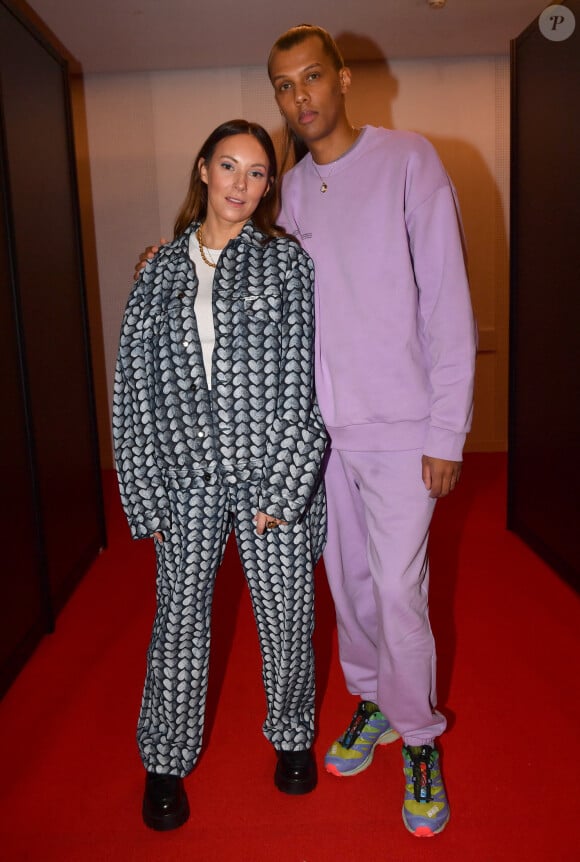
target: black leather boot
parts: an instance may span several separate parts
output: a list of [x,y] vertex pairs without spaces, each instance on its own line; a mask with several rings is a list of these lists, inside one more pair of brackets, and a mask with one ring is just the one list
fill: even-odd
[[282,792],[293,795],[301,795],[311,792],[317,785],[317,772],[316,765],[311,749],[295,751],[277,751],[278,760],[275,771],[274,780],[276,787]]
[[168,831],[182,826],[187,820],[189,816],[189,805],[182,778],[177,776],[147,772],[145,786],[142,811],[143,819],[147,826],[158,831]]

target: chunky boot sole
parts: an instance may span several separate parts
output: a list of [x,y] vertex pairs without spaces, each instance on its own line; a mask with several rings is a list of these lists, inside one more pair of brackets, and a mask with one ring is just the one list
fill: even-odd
[[296,764],[286,761],[283,754],[279,754],[274,776],[274,782],[276,787],[282,792],[291,795],[303,795],[311,792],[317,786],[317,773],[316,766],[313,756],[307,763],[301,764]]
[[142,814],[145,825],[156,831],[168,831],[176,829],[185,824],[189,817],[190,813],[188,800],[185,796],[178,810],[164,815],[159,815],[149,810],[149,807],[144,800]]
[[279,776],[275,773],[275,786],[282,792],[291,795],[303,795],[312,792],[317,785],[317,775],[312,776],[307,779],[297,780],[288,779],[283,776]]
[[146,776],[145,789],[142,807],[142,815],[144,823],[151,829],[162,832],[177,829],[188,820],[190,812],[187,795],[181,778],[175,776],[156,774],[148,772]]

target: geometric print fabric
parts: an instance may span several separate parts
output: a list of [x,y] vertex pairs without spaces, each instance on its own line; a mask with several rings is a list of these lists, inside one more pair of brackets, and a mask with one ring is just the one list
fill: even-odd
[[201,750],[209,661],[211,602],[216,573],[233,523],[240,557],[249,588],[259,637],[267,711],[262,732],[276,749],[294,750],[311,747],[314,731],[314,669],[312,643],[314,589],[313,570],[321,545],[313,546],[311,520],[318,524],[324,516],[324,496],[320,490],[304,521],[257,535],[249,504],[257,490],[247,483],[234,491],[221,484],[186,496],[169,493],[177,510],[175,520],[187,534],[196,536],[195,543],[183,543],[179,536],[155,544],[157,556],[157,610],[148,655],[146,679],[137,735],[142,760],[147,770],[184,776],[193,768]]
[[[209,653],[209,623],[213,585],[229,532],[234,528],[254,608],[262,654],[267,710],[264,733],[277,749],[307,748],[312,742],[314,686],[311,643],[313,603],[312,573],[325,539],[325,500],[318,476],[327,438],[313,392],[313,268],[309,258],[296,243],[283,238],[266,242],[250,221],[221,254],[214,280],[213,306],[216,335],[212,367],[212,392],[207,389],[194,308],[198,280],[188,254],[188,238],[195,225],[162,249],[144,270],[129,299],[122,327],[115,383],[113,426],[116,461],[122,500],[133,536],[141,539],[160,529],[166,541],[157,544],[157,606],[137,737],[144,762],[149,770],[185,775],[194,765],[201,745]],[[252,518],[258,509],[289,523],[258,537]]]
[[327,437],[314,395],[313,372],[313,263],[296,242],[279,237],[264,244],[262,234],[249,222],[222,252],[214,279],[213,302],[215,334],[211,398],[206,382],[194,308],[198,281],[188,253],[188,238],[195,225],[163,248],[145,268],[130,296],[122,325],[113,399],[113,434],[122,501],[135,539],[169,528],[166,485],[169,479],[184,477],[200,488],[221,476],[229,485],[259,477],[257,508],[291,523],[301,517],[316,486]]

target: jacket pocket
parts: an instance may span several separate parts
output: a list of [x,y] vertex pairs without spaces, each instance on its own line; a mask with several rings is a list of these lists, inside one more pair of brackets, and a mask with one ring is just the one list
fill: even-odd
[[282,299],[279,292],[270,291],[259,294],[251,294],[243,296],[243,302],[244,310],[249,324],[257,326],[269,323],[279,324],[282,316]]

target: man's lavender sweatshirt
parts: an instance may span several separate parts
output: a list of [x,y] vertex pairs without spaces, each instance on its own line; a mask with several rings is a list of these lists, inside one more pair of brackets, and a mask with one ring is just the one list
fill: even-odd
[[[366,126],[355,145],[335,163],[315,167],[309,153],[283,178],[281,222],[289,232],[295,234],[314,260],[316,283],[316,387],[320,407],[335,449],[369,451],[420,449],[429,456],[459,461],[471,421],[476,337],[464,259],[461,227],[454,189],[432,145],[418,134]],[[327,179],[328,190],[322,194],[320,174]]]

